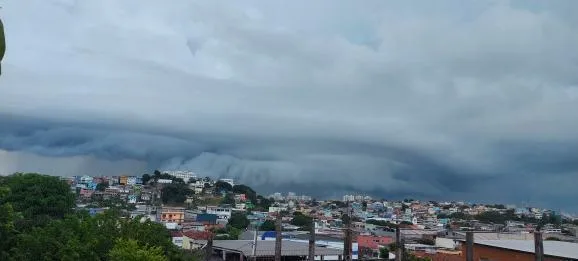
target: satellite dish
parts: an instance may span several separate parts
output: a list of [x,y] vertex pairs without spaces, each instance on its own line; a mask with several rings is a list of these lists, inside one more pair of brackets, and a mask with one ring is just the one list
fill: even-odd
[[4,56],[6,47],[5,41],[4,28],[1,18],[0,20],[0,75],[1,73],[1,62]]

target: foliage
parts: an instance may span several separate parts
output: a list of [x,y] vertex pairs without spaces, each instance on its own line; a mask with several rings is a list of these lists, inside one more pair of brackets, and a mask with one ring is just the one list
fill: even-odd
[[244,185],[236,185],[232,187],[232,192],[238,194],[245,194],[245,195],[249,201],[250,201],[254,204],[257,204],[257,194],[251,187]]
[[397,225],[393,223],[387,221],[379,220],[370,219],[366,221],[366,223],[384,227],[392,228],[392,229],[397,227]]
[[6,260],[8,257],[8,251],[11,247],[14,237],[16,233],[14,225],[15,215],[11,203],[4,203],[6,198],[10,191],[7,187],[0,186],[0,249],[0,260]]
[[151,179],[151,175],[147,174],[143,174],[142,177],[142,181],[145,186]]
[[233,186],[227,182],[221,181],[220,180],[216,182],[215,185],[216,192],[219,193],[222,191],[226,192],[230,192],[233,191]]
[[[113,209],[102,214],[91,216],[85,211],[72,212],[72,208],[65,208],[66,203],[61,205],[55,200],[70,200],[70,189],[57,178],[33,174],[19,174],[0,179],[0,260],[72,260],[190,260],[195,257],[187,257],[172,243],[170,235],[163,225],[149,221],[141,222],[137,219],[127,219],[121,217],[120,211]],[[164,259],[127,259],[111,253],[115,253],[114,249],[125,249],[131,245],[130,241],[138,242],[139,249],[148,251],[154,257],[158,251]],[[33,220],[39,217],[46,217],[42,222],[21,222]],[[23,188],[23,184],[29,184],[32,188]],[[29,193],[29,198],[25,197],[20,193]],[[55,207],[45,205],[49,203],[55,204]],[[26,224],[26,227],[19,227],[19,224]],[[27,207],[22,201],[30,203]],[[39,185],[30,183],[35,180]],[[40,195],[45,198],[39,200]],[[117,242],[130,242],[126,244]]]
[[255,209],[263,211],[267,211],[269,208],[274,202],[275,201],[271,198],[266,198],[262,196],[258,195],[256,201],[255,203],[254,201],[255,207]]
[[118,239],[114,247],[110,250],[109,255],[111,261],[168,261],[160,247],[151,247],[143,246],[139,245],[138,241],[130,239]]
[[557,237],[548,237],[544,240],[549,241],[561,241],[561,239]]
[[302,214],[298,215],[295,215],[291,221],[290,223],[295,226],[299,226],[301,229],[302,230],[309,231],[311,227],[312,223],[312,217],[306,216]]
[[167,184],[162,188],[161,193],[161,198],[163,203],[168,204],[180,204],[184,203],[188,195],[193,195],[194,193],[186,184],[182,183],[174,183],[172,184]]
[[241,230],[236,228],[229,225],[228,225],[224,228],[218,229],[214,231],[212,231],[216,234],[215,239],[218,240],[238,240],[241,233]]
[[383,247],[379,249],[379,258],[385,259],[389,259],[389,252],[388,248],[384,247]]
[[276,230],[275,223],[273,220],[265,220],[261,225],[259,228],[259,230],[264,231],[274,231]]
[[225,204],[230,205],[235,204],[235,200],[234,195],[235,194],[230,193],[226,194],[223,198],[221,202],[221,204]]
[[97,183],[96,190],[99,191],[105,191],[105,189],[109,187],[108,183],[99,183],[98,185]]
[[5,197],[2,203],[10,203],[16,213],[21,214],[23,218],[18,220],[16,225],[18,229],[25,229],[30,227],[47,223],[50,219],[63,217],[67,214],[71,213],[75,204],[75,197],[71,192],[68,184],[56,177],[32,173],[28,174],[19,173],[6,177],[3,182],[10,192]]
[[249,226],[250,222],[248,219],[246,214],[244,213],[239,212],[235,212],[233,213],[232,213],[231,217],[228,221],[228,225],[238,229],[245,229]]

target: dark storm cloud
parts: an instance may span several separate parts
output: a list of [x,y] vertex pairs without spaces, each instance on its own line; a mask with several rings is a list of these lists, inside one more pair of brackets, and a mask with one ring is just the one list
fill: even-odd
[[79,172],[140,172],[155,169],[188,169],[216,177],[233,177],[267,192],[290,190],[312,193],[319,196],[337,196],[344,192],[363,191],[377,195],[401,197],[413,195],[440,199],[493,200],[504,202],[530,201],[578,209],[570,199],[578,194],[571,186],[578,178],[578,135],[578,77],[578,23],[569,11],[576,1],[476,1],[344,1],[249,1],[241,2],[174,0],[169,4],[151,1],[85,0],[26,0],[7,2],[2,11],[9,45],[0,86],[0,173],[26,168],[73,174]]

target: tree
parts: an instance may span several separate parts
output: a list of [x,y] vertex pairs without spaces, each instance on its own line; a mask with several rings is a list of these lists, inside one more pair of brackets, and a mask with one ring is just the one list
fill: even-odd
[[226,182],[218,180],[215,184],[216,193],[220,193],[222,191],[226,192],[230,192],[233,190],[233,186],[230,184]]
[[118,239],[116,242],[114,247],[110,250],[109,255],[111,261],[168,261],[160,247],[151,247],[139,245],[139,244],[136,240],[128,239]]
[[362,204],[362,210],[365,211],[367,210],[368,204],[366,201],[363,201]]
[[105,189],[109,187],[108,183],[98,183],[96,187],[96,190],[99,191],[105,191]]
[[182,183],[177,183],[175,184],[168,184],[163,187],[161,191],[162,193],[161,198],[164,204],[180,204],[184,203],[187,197],[188,196],[193,194],[193,192],[186,184]]
[[150,179],[151,181],[151,175],[147,174],[143,174],[142,177],[142,181],[145,186],[149,181]]
[[234,212],[231,216],[228,221],[228,224],[233,227],[241,230],[245,229],[249,226],[250,222],[247,218],[246,214],[239,212]]
[[10,203],[4,203],[6,197],[9,193],[9,188],[0,186],[0,239],[0,260],[7,260],[9,255],[8,251],[9,251],[13,244],[14,236],[16,235],[16,231],[14,225],[14,220],[15,218],[14,211]]
[[229,193],[224,196],[221,202],[221,204],[223,204],[230,205],[235,204],[235,199],[233,194],[231,193]]
[[384,259],[389,259],[389,252],[388,248],[384,247],[381,247],[379,250],[379,258]]
[[307,216],[300,214],[302,215],[298,215],[294,216],[290,223],[295,226],[299,226],[301,229],[302,230],[309,231],[311,227],[312,221],[312,217]]
[[62,218],[66,215],[72,213],[75,202],[75,196],[71,193],[69,185],[57,177],[32,173],[28,174],[22,174],[18,173],[7,177],[4,181],[10,192],[5,198],[5,202],[10,202],[15,212],[20,214],[24,217],[18,221],[18,227],[27,229],[37,225],[41,225],[54,218]]
[[275,222],[271,220],[265,220],[261,225],[259,228],[259,230],[264,231],[276,231]]
[[244,185],[236,185],[232,187],[232,192],[238,194],[245,194],[245,195],[253,204],[257,204],[257,194],[251,187]]

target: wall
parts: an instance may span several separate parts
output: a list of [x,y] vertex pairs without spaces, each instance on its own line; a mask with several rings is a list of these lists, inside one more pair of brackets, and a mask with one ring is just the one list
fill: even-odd
[[[474,245],[474,260],[485,260],[481,258],[493,261],[534,261],[535,257],[533,253],[520,252],[511,250],[478,245]],[[563,261],[563,259],[545,257],[543,261]],[[462,247],[462,253],[465,257],[465,247]]]

